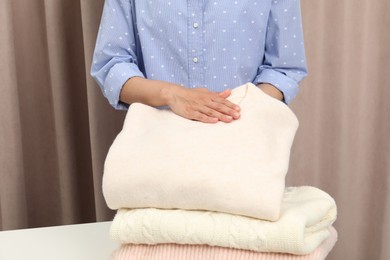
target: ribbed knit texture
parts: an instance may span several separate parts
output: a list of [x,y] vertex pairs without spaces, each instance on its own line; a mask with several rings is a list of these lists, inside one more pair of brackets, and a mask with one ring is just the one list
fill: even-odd
[[189,245],[167,244],[151,245],[139,244],[127,244],[123,245],[114,252],[109,260],[191,260],[204,260],[208,259],[215,260],[321,260],[325,259],[337,241],[337,232],[333,227],[329,227],[330,235],[318,248],[310,254],[306,255],[298,255],[275,253],[265,253],[221,247],[202,245]]

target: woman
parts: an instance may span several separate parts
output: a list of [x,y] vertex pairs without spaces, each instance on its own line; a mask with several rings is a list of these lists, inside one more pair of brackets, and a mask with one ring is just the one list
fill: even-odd
[[106,0],[93,57],[93,63],[90,73],[99,85],[112,106],[117,109],[126,109],[130,103],[139,102],[153,106],[167,106],[175,113],[186,118],[207,123],[215,123],[219,121],[228,123],[240,118],[240,108],[226,99],[230,94],[230,89],[248,82],[256,84],[266,93],[288,104],[292,101],[298,91],[298,84],[307,74],[299,0],[238,0],[234,1],[218,0],[189,0],[185,1],[165,0]]

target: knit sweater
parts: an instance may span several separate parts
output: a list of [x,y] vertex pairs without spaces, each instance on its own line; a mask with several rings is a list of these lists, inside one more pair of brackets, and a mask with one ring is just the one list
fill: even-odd
[[127,208],[143,208],[148,207],[172,209],[210,210],[264,219],[273,221],[279,218],[281,201],[285,184],[285,178],[288,168],[290,150],[298,124],[296,116],[285,104],[271,97],[252,84],[248,83],[233,89],[229,100],[241,106],[241,118],[230,123],[207,124],[182,118],[169,110],[161,110],[138,103],[131,105],[127,114],[122,131],[117,136],[109,151],[104,165],[103,188],[104,196],[110,209]]
[[111,238],[121,243],[146,244],[159,244],[168,243],[219,246],[263,252],[280,252],[294,254],[308,254],[314,251],[323,241],[329,237],[329,228],[336,218],[336,206],[332,197],[325,192],[313,187],[290,187],[285,190],[281,206],[281,215],[278,221],[273,222],[242,216],[218,212],[191,210],[174,210],[150,208],[140,209],[119,209],[111,225]]
[[189,245],[167,244],[150,245],[140,244],[125,244],[121,246],[115,251],[113,253],[110,260],[182,260],[204,260],[208,259],[213,260],[291,260],[321,260],[325,259],[337,241],[337,231],[332,227],[330,227],[330,236],[319,246],[311,253],[306,255],[296,255],[281,253],[271,253],[255,252],[247,250],[241,250],[229,248],[203,245]]

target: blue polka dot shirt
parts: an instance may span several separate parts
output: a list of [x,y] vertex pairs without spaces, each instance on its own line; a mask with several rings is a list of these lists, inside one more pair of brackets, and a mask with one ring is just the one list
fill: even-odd
[[204,87],[217,92],[233,88],[248,82],[256,84],[267,83],[274,85],[283,93],[285,103],[289,104],[298,93],[298,84],[307,74],[301,17],[299,0],[188,0],[184,1],[172,0],[105,0],[103,11],[93,56],[90,74],[97,82],[108,101],[115,109],[127,109],[128,105],[119,101],[120,90],[128,79],[135,76],[151,79],[172,82],[188,88]]

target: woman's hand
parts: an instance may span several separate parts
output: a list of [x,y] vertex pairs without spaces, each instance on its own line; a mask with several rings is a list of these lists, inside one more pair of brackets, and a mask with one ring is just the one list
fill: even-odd
[[222,92],[211,92],[204,88],[189,89],[176,84],[163,81],[146,79],[141,77],[131,77],[123,86],[120,93],[120,101],[129,104],[137,102],[152,106],[169,106],[174,113],[188,119],[195,120],[207,123],[215,123],[219,121],[228,123],[240,117],[240,107],[225,99],[231,95],[231,90],[226,90]]
[[166,100],[166,102],[173,112],[185,118],[206,123],[215,123],[219,121],[227,123],[232,122],[240,117],[240,110],[239,106],[225,99],[230,96],[231,92],[229,89],[222,92],[211,92],[204,88],[198,88],[190,89],[178,86],[174,86],[172,87],[163,89],[162,94]]

